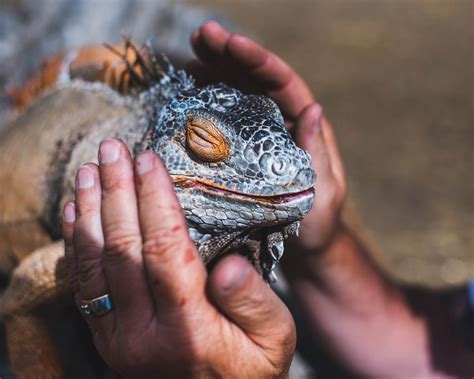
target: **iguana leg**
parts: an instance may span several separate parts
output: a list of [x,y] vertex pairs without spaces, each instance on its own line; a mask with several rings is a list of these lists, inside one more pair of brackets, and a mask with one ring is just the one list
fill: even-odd
[[0,315],[4,318],[11,369],[17,378],[31,378],[35,377],[54,378],[62,376],[62,371],[58,355],[49,335],[46,327],[43,322],[34,312],[35,308],[43,304],[50,302],[67,293],[68,289],[67,282],[67,273],[65,265],[63,242],[58,242],[36,250],[23,260],[13,272],[10,285],[0,297]]

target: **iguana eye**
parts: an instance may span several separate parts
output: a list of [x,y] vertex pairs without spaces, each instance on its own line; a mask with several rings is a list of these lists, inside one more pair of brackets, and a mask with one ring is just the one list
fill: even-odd
[[189,149],[193,152],[195,156],[201,160],[214,163],[222,161],[229,157],[230,153],[230,147],[225,137],[222,133],[212,121],[202,116],[190,115],[188,119],[186,131],[186,142]]

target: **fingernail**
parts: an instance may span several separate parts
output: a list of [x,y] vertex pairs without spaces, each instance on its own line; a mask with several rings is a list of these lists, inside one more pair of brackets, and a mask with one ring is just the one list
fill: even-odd
[[117,140],[110,139],[101,142],[99,149],[99,162],[107,164],[108,163],[112,163],[117,161],[119,157],[120,153],[120,146]]
[[73,202],[68,202],[65,206],[63,212],[63,220],[67,223],[74,223],[76,217],[75,206]]
[[240,262],[236,262],[228,267],[224,276],[221,282],[221,292],[224,294],[228,294],[240,288],[245,281],[248,276],[250,272],[250,266],[241,261]]
[[136,170],[139,175],[142,175],[150,171],[154,168],[154,153],[150,151],[147,151],[140,153],[136,159]]
[[94,184],[94,177],[92,172],[86,167],[81,167],[83,168],[80,168],[77,174],[77,187],[80,189],[84,189],[91,188]]
[[217,26],[215,25],[220,26],[220,25],[217,21],[213,20],[210,20],[206,22],[205,23],[203,26],[210,26],[208,25]]
[[321,123],[322,113],[322,109],[321,105],[316,103],[314,106],[315,118],[316,116],[314,127],[315,131],[319,133],[321,132]]
[[316,132],[319,133],[321,132],[321,118],[319,117],[316,121],[315,125],[314,127]]

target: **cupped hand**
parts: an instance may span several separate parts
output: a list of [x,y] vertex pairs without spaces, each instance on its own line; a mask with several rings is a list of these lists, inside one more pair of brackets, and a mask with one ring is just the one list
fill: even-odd
[[191,42],[198,59],[189,65],[189,69],[201,84],[223,81],[246,92],[263,94],[274,100],[280,108],[285,118],[286,123],[299,146],[309,152],[312,157],[312,165],[317,176],[315,201],[312,209],[301,224],[300,237],[290,242],[289,250],[301,250],[309,252],[322,249],[326,245],[337,230],[339,225],[340,211],[346,195],[346,183],[344,169],[332,127],[322,113],[321,107],[316,104],[312,93],[305,81],[285,62],[276,55],[246,37],[230,33],[215,21],[209,21],[192,34]]
[[300,237],[289,241],[289,248],[295,250],[307,253],[323,250],[341,226],[341,211],[346,195],[346,182],[344,168],[338,149],[334,133],[330,124],[323,116],[321,106],[317,104],[311,104],[303,110],[296,121],[293,135],[298,146],[308,151],[312,158],[312,167],[317,176],[315,188],[315,199],[311,210],[301,223]]
[[198,83],[205,84],[222,81],[247,93],[258,94],[263,94],[273,99],[278,105],[289,125],[295,121],[302,110],[314,101],[311,91],[304,81],[290,66],[277,56],[250,39],[240,35],[232,34],[226,30],[215,21],[209,21],[191,35],[191,43],[198,60],[192,61],[188,67],[189,71],[198,79]]
[[208,276],[197,249],[189,237],[185,220],[166,169],[153,152],[142,152],[134,163],[124,144],[116,140],[106,140],[100,146],[99,165],[88,164],[79,169],[76,179],[76,200],[65,205],[63,216],[63,231],[71,284],[79,310],[84,302],[109,293],[113,306],[112,310],[101,316],[83,315],[91,329],[96,348],[105,361],[121,375],[129,377],[161,376],[169,378],[178,377],[286,377],[295,347],[295,332],[293,320],[288,310],[244,258],[234,255],[222,259]]

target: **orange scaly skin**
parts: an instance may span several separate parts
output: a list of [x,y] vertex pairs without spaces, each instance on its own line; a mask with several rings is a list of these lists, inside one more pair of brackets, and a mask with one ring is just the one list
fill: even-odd
[[122,45],[111,46],[85,46],[70,52],[74,57],[68,65],[69,53],[63,53],[44,59],[38,72],[36,73],[20,87],[13,87],[9,88],[8,92],[14,106],[17,111],[24,109],[30,103],[42,92],[53,87],[56,83],[62,71],[67,70],[71,78],[80,78],[89,81],[100,81],[117,90],[122,93],[128,93],[130,86],[130,75],[127,69],[126,61],[132,62],[134,68],[140,76],[142,72],[141,67],[137,64],[137,55],[136,50]]

